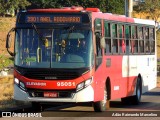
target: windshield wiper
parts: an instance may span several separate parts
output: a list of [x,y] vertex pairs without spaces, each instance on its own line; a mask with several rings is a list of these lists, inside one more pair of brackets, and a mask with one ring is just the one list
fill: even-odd
[[72,27],[67,27],[67,30],[70,32],[74,30],[75,28],[75,26],[70,26]]
[[32,26],[38,35],[39,38],[41,38],[38,30],[34,23],[32,23]]
[[38,36],[39,40],[41,40],[45,45],[45,38],[42,37],[39,32],[35,24],[33,23],[32,22],[32,26],[36,32]]
[[70,26],[72,27],[68,27],[66,28],[68,32],[67,39],[66,37],[67,41],[71,32],[72,33],[75,28],[75,26]]

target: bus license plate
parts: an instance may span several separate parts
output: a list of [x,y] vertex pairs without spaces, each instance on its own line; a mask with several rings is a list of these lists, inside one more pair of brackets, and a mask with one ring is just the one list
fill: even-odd
[[57,98],[58,97],[58,93],[56,92],[44,92],[44,97],[51,98]]

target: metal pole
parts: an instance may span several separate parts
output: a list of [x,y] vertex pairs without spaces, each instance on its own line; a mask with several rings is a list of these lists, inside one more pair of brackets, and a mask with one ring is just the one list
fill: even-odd
[[133,0],[129,0],[129,6],[128,17],[132,17],[133,5]]
[[125,16],[127,16],[126,13],[126,0],[125,0],[125,4],[124,11]]
[[128,16],[128,0],[125,0],[125,14],[127,18]]

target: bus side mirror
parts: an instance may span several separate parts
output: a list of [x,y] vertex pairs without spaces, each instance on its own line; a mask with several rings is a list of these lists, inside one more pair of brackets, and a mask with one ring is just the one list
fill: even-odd
[[11,38],[9,33],[7,36],[6,43],[6,47],[7,49],[11,47]]
[[97,40],[101,42],[99,43],[101,48],[104,49],[105,49],[106,46],[105,39],[104,37],[101,37],[101,32],[95,32],[96,37],[96,41]]
[[96,39],[97,38],[101,39],[99,38],[101,38],[101,33],[99,32],[95,32]]
[[105,49],[106,47],[105,38],[103,36],[100,41],[100,45],[102,49]]
[[12,37],[11,33],[15,31],[15,28],[12,28],[7,35],[6,42],[6,46],[8,53],[12,56],[14,56],[14,53],[9,50],[10,46],[11,48]]

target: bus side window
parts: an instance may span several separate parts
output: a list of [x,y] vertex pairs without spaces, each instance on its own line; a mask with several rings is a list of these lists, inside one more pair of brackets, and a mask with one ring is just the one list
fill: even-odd
[[144,33],[145,39],[148,39],[149,41],[149,28],[147,27],[144,28]]
[[139,40],[139,51],[140,53],[144,53],[144,40]]
[[111,40],[110,27],[110,23],[107,21],[105,21],[104,23],[104,27],[105,33],[104,31],[105,35],[105,39],[106,45],[105,54],[111,53]]
[[129,40],[131,39],[131,26],[127,25],[125,27],[125,31],[126,45],[126,54],[129,54],[130,50],[130,44]]
[[149,35],[149,28],[148,27],[144,27],[144,31],[145,43],[145,53],[150,53],[150,48]]
[[117,31],[117,24],[112,24],[112,41],[113,39],[112,44],[113,42],[112,46],[112,50],[113,54],[116,53],[118,53],[118,44]]
[[102,56],[102,50],[100,46],[100,37],[96,36],[96,46],[97,56]]
[[137,27],[135,26],[131,26],[131,39],[138,39],[138,38],[137,35],[138,37],[137,32]]
[[138,53],[138,40],[137,35],[138,37],[137,32],[137,26],[131,26],[131,53]]
[[128,55],[130,52],[130,45],[129,40],[126,40],[126,54]]
[[97,56],[102,56],[102,50],[100,46],[100,40],[102,32],[101,27],[102,29],[101,25],[102,27],[102,23],[101,19],[96,19],[94,23],[95,29],[96,43],[96,48]]
[[132,37],[130,36],[131,30],[131,26],[127,25],[125,27],[125,37],[126,39],[130,39]]
[[126,51],[126,45],[125,40],[119,40],[119,46],[120,50],[119,48],[120,53],[125,53]]
[[149,33],[149,39],[151,40],[155,40],[154,29],[155,28],[150,28]]
[[131,53],[138,53],[138,40],[131,40]]
[[155,41],[154,32],[154,28],[149,28],[149,37],[150,45],[151,53],[155,53]]
[[138,53],[138,40],[135,40],[134,43],[134,53]]
[[131,40],[130,43],[130,49],[131,47],[130,52],[133,53],[134,53],[134,40]]
[[106,44],[106,48],[105,53],[111,53],[111,39],[105,39]]
[[150,45],[151,47],[150,50],[151,48],[151,53],[155,53],[155,41],[150,41]]
[[149,40],[145,40],[145,53],[150,53],[150,47]]
[[139,26],[138,29],[138,39],[143,40],[144,39],[143,32],[143,27]]
[[101,19],[96,19],[94,23],[95,28],[95,32],[101,32],[101,31],[102,26]]
[[118,53],[118,39],[113,39],[113,47],[112,52],[114,53]]
[[126,51],[126,45],[124,35],[125,37],[124,25],[120,24],[118,26],[118,30],[119,44],[119,52],[121,53],[125,53]]
[[96,57],[96,64],[95,62],[96,66],[96,70],[98,67],[102,62],[102,50],[100,44],[101,35],[101,31],[99,32],[95,32],[95,36],[96,42],[95,40],[96,44],[96,54],[97,52]]

